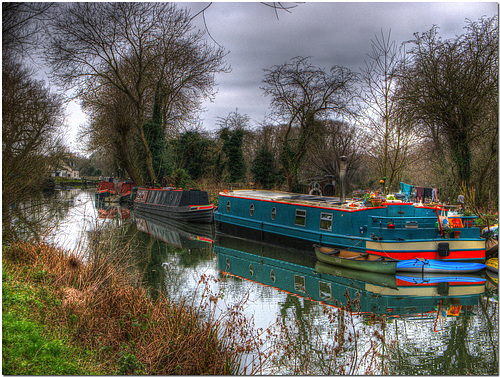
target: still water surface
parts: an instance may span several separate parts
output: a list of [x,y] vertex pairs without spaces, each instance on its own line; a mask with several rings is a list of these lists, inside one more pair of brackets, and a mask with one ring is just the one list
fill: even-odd
[[184,299],[197,306],[204,291],[199,281],[204,276],[208,289],[223,295],[216,311],[220,313],[241,302],[246,317],[253,320],[255,329],[266,329],[279,323],[286,333],[267,341],[269,347],[276,343],[288,343],[289,347],[278,352],[266,362],[261,372],[268,374],[330,374],[453,375],[498,375],[498,278],[485,274],[472,276],[465,282],[423,280],[417,276],[384,276],[331,267],[317,262],[312,250],[296,250],[215,233],[214,227],[168,222],[138,214],[132,210],[115,205],[99,207],[94,201],[94,193],[90,191],[72,190],[59,192],[47,200],[47,211],[58,203],[57,216],[59,220],[53,241],[67,249],[87,250],[96,240],[96,233],[102,243],[104,233],[112,234],[134,262],[135,276],[149,287],[153,296],[164,294],[176,300]]

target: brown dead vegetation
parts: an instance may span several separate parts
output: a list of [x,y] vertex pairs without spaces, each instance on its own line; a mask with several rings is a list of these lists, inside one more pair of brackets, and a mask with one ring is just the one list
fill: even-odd
[[[101,265],[97,270],[83,263],[74,255],[68,255],[62,250],[46,244],[34,244],[23,242],[4,248],[3,258],[13,273],[17,272],[53,291],[60,299],[61,304],[57,306],[57,310],[46,314],[45,318],[51,324],[69,328],[75,341],[90,348],[103,350],[102,356],[116,362],[126,355],[134,355],[131,370],[120,370],[125,374],[135,374],[139,373],[168,375],[175,374],[197,375],[202,374],[220,375],[238,373],[239,359],[237,352],[242,341],[236,337],[228,338],[229,331],[223,331],[223,323],[211,317],[211,321],[201,320],[201,313],[195,309],[182,303],[173,303],[163,297],[155,301],[148,297],[146,289],[133,286],[125,277],[110,266]],[[223,339],[219,338],[222,333],[227,336]],[[114,368],[109,361],[108,368]]]

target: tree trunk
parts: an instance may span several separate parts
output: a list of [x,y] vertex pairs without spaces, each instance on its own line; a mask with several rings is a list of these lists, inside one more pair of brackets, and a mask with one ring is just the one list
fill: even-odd
[[143,110],[138,103],[136,104],[139,116],[138,117],[138,122],[136,125],[139,133],[140,139],[144,149],[145,159],[146,168],[149,176],[149,184],[154,186],[156,182],[156,175],[153,168],[153,156],[144,133],[144,127],[143,129],[144,119]]

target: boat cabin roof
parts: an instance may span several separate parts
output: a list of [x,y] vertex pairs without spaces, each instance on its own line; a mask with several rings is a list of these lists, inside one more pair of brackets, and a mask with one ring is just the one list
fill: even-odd
[[328,207],[341,207],[347,209],[354,209],[348,205],[354,202],[352,200],[348,200],[342,203],[340,202],[340,198],[336,197],[321,196],[274,191],[256,190],[234,190],[236,191],[224,192],[220,194],[226,196],[250,198],[260,200],[286,202],[313,206]]

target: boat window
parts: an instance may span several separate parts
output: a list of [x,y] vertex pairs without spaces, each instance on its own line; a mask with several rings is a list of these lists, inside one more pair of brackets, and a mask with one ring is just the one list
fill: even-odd
[[330,299],[332,298],[331,283],[328,283],[323,281],[319,281],[319,294],[321,299]]
[[148,203],[152,203],[153,204],[156,197],[156,191],[152,190],[151,189],[150,194],[148,199]]
[[250,209],[250,216],[253,216],[254,212],[254,204],[251,204]]
[[167,205],[168,205],[171,199],[171,195],[170,191],[163,191],[163,196],[162,203],[160,204]]
[[333,215],[330,213],[321,213],[320,224],[320,229],[323,230],[331,231],[332,229],[332,223]]
[[295,221],[295,225],[304,226],[305,226],[306,222],[306,210],[302,210],[298,209],[296,210]]
[[275,220],[276,216],[276,207],[273,207],[271,212],[271,216],[272,220]]
[[172,205],[177,206],[179,206],[181,202],[182,194],[182,192],[178,191],[176,193],[175,191],[175,196],[173,200],[172,201]]
[[250,276],[253,276],[254,273],[253,266],[251,263],[249,266],[249,270]]
[[163,192],[161,191],[157,191],[157,195],[155,200],[155,204],[160,204],[163,197]]
[[302,292],[306,293],[305,284],[305,277],[300,275],[294,275],[294,287],[296,291]]
[[227,208],[227,212],[230,212],[231,204],[229,200],[227,203],[226,210]]
[[270,275],[271,281],[274,283],[276,280],[276,275],[274,270],[272,269],[271,268]]

